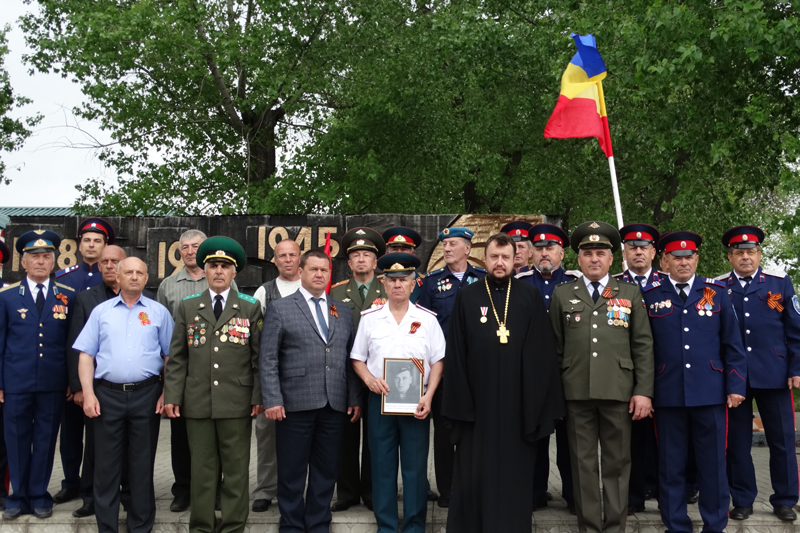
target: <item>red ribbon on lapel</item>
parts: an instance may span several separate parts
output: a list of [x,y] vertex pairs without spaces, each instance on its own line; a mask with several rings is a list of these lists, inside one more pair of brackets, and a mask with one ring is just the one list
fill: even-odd
[[779,312],[783,312],[784,308],[779,301],[783,298],[781,293],[772,294],[769,290],[768,295],[767,304],[770,308],[778,310]]

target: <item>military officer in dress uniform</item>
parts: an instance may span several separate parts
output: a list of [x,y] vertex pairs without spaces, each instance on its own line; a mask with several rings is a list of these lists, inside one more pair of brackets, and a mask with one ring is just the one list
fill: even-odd
[[24,513],[32,513],[38,518],[46,518],[52,515],[53,500],[47,489],[52,471],[57,435],[67,391],[67,353],[68,311],[76,293],[73,289],[55,281],[51,274],[55,265],[55,250],[59,247],[61,239],[56,233],[46,230],[24,232],[16,241],[16,250],[22,256],[21,263],[27,275],[24,280],[0,289],[0,400],[3,404],[4,433],[8,456],[9,476],[13,492],[6,501],[5,519],[15,519]]
[[[565,271],[561,266],[564,255],[564,247],[569,245],[568,235],[558,226],[543,223],[531,226],[528,236],[533,246],[533,255],[534,269],[517,274],[516,278],[536,286],[542,294],[546,305],[549,308],[553,291],[557,285],[566,281],[571,281],[581,276],[580,271]],[[569,511],[574,515],[573,483],[565,421],[560,419],[555,425],[557,456],[556,462],[562,479],[562,496],[567,504]],[[549,436],[539,440],[537,451],[534,475],[534,511],[546,507],[553,496],[547,491],[550,465],[549,454]]]
[[722,532],[727,524],[730,497],[725,472],[725,457],[727,418],[745,398],[747,369],[741,338],[738,332],[735,313],[722,283],[695,275],[699,258],[697,251],[703,239],[693,232],[678,231],[661,238],[669,268],[669,278],[646,286],[643,291],[644,303],[652,328],[655,351],[655,375],[653,400],[658,439],[659,467],[659,504],[663,523],[670,532],[692,532],[692,523],[687,514],[686,475],[690,438],[694,444],[700,491],[699,506],[704,532]]
[[[567,407],[566,422],[573,474],[575,503],[580,531],[623,533],[626,525],[630,456],[631,421],[651,415],[651,399],[653,392],[653,341],[646,312],[641,304],[641,292],[637,285],[620,281],[607,274],[620,244],[619,231],[606,222],[590,221],[577,226],[570,239],[583,275],[580,279],[558,285],[553,293],[549,314],[555,334]],[[598,440],[602,450],[603,501],[601,506],[598,473]]]
[[515,244],[515,253],[513,263],[514,268],[513,273],[515,275],[525,272],[530,271],[529,262],[532,256],[532,245],[529,236],[529,231],[532,226],[530,223],[523,221],[514,221],[503,226],[499,232],[509,234]]
[[[645,508],[645,500],[657,495],[658,479],[658,459],[653,418],[647,417],[632,424],[631,448],[631,469],[629,491],[628,513],[643,512]],[[660,236],[656,228],[647,224],[630,224],[620,228],[620,235],[623,245],[623,259],[627,264],[627,270],[613,277],[628,282],[635,282],[642,288],[652,283],[666,279],[667,275],[652,268],[656,253],[656,245]]]
[[[426,274],[422,288],[422,293],[417,304],[436,313],[436,318],[446,337],[457,292],[463,287],[480,280],[486,276],[485,269],[472,266],[468,261],[474,231],[463,227],[450,227],[443,230],[437,237],[442,244],[445,267]],[[441,385],[434,394],[433,403],[434,438],[434,462],[437,485],[440,494],[436,504],[446,509],[450,502],[455,454],[445,422],[441,414]]]
[[[81,255],[82,261],[57,272],[55,276],[58,282],[73,288],[78,293],[98,285],[103,281],[99,263],[101,254],[106,245],[115,244],[115,229],[104,219],[97,217],[85,219],[79,226],[79,240],[78,249]],[[64,477],[60,491],[54,495],[53,500],[58,504],[70,501],[79,496],[80,482],[80,469],[83,456],[84,416],[82,408],[74,403],[70,396],[64,407],[60,438],[60,452]]]
[[[386,245],[386,253],[406,253],[416,256],[416,249],[421,243],[422,239],[419,233],[410,228],[398,226],[387,229],[382,236]],[[412,304],[416,303],[421,293],[424,275],[420,274],[415,271],[413,275],[414,277],[414,288],[409,300]]]
[[738,318],[739,333],[745,346],[747,361],[747,382],[746,399],[741,407],[729,413],[727,460],[728,479],[733,505],[729,518],[743,520],[751,515],[757,491],[755,472],[751,456],[752,422],[752,400],[756,400],[770,451],[770,476],[774,493],[769,497],[775,515],[782,520],[791,521],[797,519],[793,507],[798,501],[798,467],[795,450],[795,431],[792,388],[800,388],[800,305],[790,278],[784,273],[765,270],[760,267],[763,231],[755,226],[740,226],[726,231],[722,240],[734,271],[719,278],[732,302]]
[[[352,313],[354,328],[357,331],[362,311],[382,305],[386,302],[386,295],[382,281],[375,274],[377,259],[385,253],[384,238],[372,228],[358,227],[350,230],[342,236],[341,245],[348,258],[348,264],[354,276],[331,286],[330,297],[346,303]],[[369,450],[368,431],[368,406],[364,406],[362,417],[364,430],[362,439],[361,422],[357,420],[353,423],[348,422],[345,426],[342,448],[341,468],[337,484],[337,501],[330,507],[333,512],[343,511],[363,500],[368,509],[373,510],[372,491],[371,458]]]
[[218,531],[243,531],[248,517],[249,467],[252,417],[263,413],[258,361],[263,315],[258,299],[231,289],[233,279],[246,265],[245,251],[237,242],[226,237],[212,237],[204,241],[197,250],[197,261],[203,266],[210,289],[183,299],[175,314],[175,326],[166,369],[164,400],[166,413],[170,418],[186,417],[191,455],[191,512],[189,526],[190,532],[215,532],[215,497],[220,467],[224,478],[224,488],[221,495],[221,521]]

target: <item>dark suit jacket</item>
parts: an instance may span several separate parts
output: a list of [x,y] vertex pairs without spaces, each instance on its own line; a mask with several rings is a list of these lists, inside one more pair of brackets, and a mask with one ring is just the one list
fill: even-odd
[[330,313],[327,343],[323,341],[308,305],[299,290],[292,295],[274,301],[268,306],[261,338],[260,360],[259,365],[264,408],[283,406],[286,411],[302,411],[322,408],[329,404],[335,410],[345,413],[348,407],[361,405],[361,392],[360,381],[354,371],[349,357],[354,338],[353,320],[349,306],[328,296],[328,314],[335,305],[337,317]]
[[276,300],[281,299],[281,295],[279,291],[275,280],[271,280],[261,285],[265,290],[265,307],[269,307],[270,303]]
[[[92,311],[96,306],[115,296],[104,282],[78,293],[71,309],[71,321],[67,336],[67,355],[69,386],[72,392],[81,391],[82,387],[80,381],[78,371],[80,352],[76,351],[72,347],[89,318]],[[149,298],[154,298],[150,291],[144,290],[143,295]]]

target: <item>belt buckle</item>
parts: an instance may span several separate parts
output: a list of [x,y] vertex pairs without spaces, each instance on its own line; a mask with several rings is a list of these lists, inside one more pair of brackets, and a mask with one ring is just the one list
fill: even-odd
[[135,390],[134,387],[137,384],[133,383],[126,383],[128,384],[123,384],[123,392],[132,392]]

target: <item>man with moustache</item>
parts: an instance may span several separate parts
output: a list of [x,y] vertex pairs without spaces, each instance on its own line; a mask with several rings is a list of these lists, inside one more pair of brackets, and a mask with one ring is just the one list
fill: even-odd
[[733,508],[730,512],[730,519],[745,520],[752,514],[757,490],[755,471],[751,456],[753,399],[756,403],[763,423],[770,454],[769,469],[773,492],[769,499],[774,513],[779,519],[787,522],[796,520],[795,506],[798,500],[798,468],[795,445],[795,431],[792,389],[800,388],[800,302],[789,277],[785,273],[762,269],[761,264],[764,232],[756,226],[740,226],[728,230],[721,240],[728,250],[728,258],[733,268],[732,272],[717,279],[724,284],[738,318],[739,334],[744,344],[747,357],[747,385],[745,399],[740,407],[729,412],[727,447],[727,469]]
[[659,240],[669,263],[669,278],[661,282],[654,282],[642,291],[653,334],[655,353],[655,376],[653,401],[659,445],[659,506],[663,522],[668,531],[692,531],[692,523],[687,513],[686,486],[686,470],[689,452],[689,441],[693,442],[698,473],[699,509],[703,522],[703,531],[722,532],[727,527],[730,498],[725,470],[726,442],[729,416],[734,416],[735,408],[745,399],[747,371],[744,348],[737,327],[735,312],[721,282],[695,276],[699,259],[698,250],[703,238],[693,232],[674,231]]
[[[577,226],[570,239],[583,275],[580,279],[560,284],[554,291],[549,316],[555,334],[567,407],[566,427],[569,442],[579,531],[623,533],[626,527],[630,456],[631,422],[651,415],[653,387],[653,339],[639,287],[632,283],[621,282],[609,275],[614,253],[620,247],[620,236],[616,228],[604,222],[590,221]],[[601,500],[598,454],[598,442],[601,446],[603,487]]]
[[68,390],[67,373],[66,338],[68,329],[68,315],[75,293],[73,289],[57,282],[51,274],[55,265],[55,253],[62,239],[50,230],[33,230],[22,234],[16,241],[16,250],[21,256],[21,265],[26,273],[26,279],[0,289],[0,401],[3,405],[4,435],[8,459],[8,474],[13,491],[6,500],[5,520],[12,520],[31,512],[36,518],[49,518],[52,514],[53,499],[47,490],[53,466],[56,440]]
[[[658,454],[653,418],[647,417],[633,422],[631,438],[631,468],[629,488],[628,514],[645,511],[645,501],[658,494]],[[613,276],[618,279],[627,282],[635,282],[642,288],[654,282],[663,281],[668,275],[652,268],[656,252],[656,244],[660,237],[658,230],[647,224],[630,224],[619,229],[622,242],[623,261],[627,263],[627,270]]]
[[[564,256],[564,247],[569,245],[569,239],[566,233],[558,226],[542,223],[530,227],[528,236],[533,246],[532,251],[535,269],[517,274],[517,278],[538,288],[544,298],[546,307],[549,309],[553,291],[558,284],[573,280],[581,275],[579,271],[564,271],[561,266]],[[564,420],[558,420],[555,424],[557,454],[556,463],[562,480],[562,495],[571,514],[575,514],[572,474],[566,428]],[[553,496],[547,492],[550,468],[549,447],[550,439],[549,435],[539,440],[534,477],[534,511],[547,507],[549,501]]]
[[[200,246],[208,237],[201,231],[193,229],[185,231],[179,238],[179,254],[183,262],[184,267],[163,280],[159,286],[156,297],[158,302],[167,307],[174,319],[181,302],[184,298],[208,290],[208,282],[203,268],[197,262],[197,252]],[[173,500],[170,505],[170,512],[182,512],[189,508],[190,502],[191,468],[191,454],[186,427],[186,419],[182,417],[170,418],[171,463],[175,481],[171,489]],[[218,491],[215,505],[218,510],[220,497]],[[231,289],[238,290],[236,283],[232,280]]]
[[[271,500],[277,496],[277,461],[275,445],[275,421],[263,416],[258,416],[255,423],[255,430],[257,446],[257,485],[252,494],[254,501],[252,507],[252,512],[264,512],[268,510],[271,504]],[[283,239],[274,247],[274,262],[278,270],[279,276],[275,279],[267,282],[257,289],[254,296],[260,303],[264,314],[270,303],[281,298],[286,297],[296,292],[301,284],[300,280],[299,263],[301,252],[298,244],[290,239]]]
[[[438,238],[441,243],[445,267],[426,274],[418,304],[423,307],[434,311],[445,336],[447,336],[451,315],[457,294],[462,288],[479,281],[487,274],[482,267],[475,267],[468,262],[474,235],[472,230],[462,227],[449,227],[441,231]],[[449,431],[441,415],[442,389],[440,385],[433,397],[434,449],[434,462],[437,487],[439,491],[438,506],[444,508],[449,507],[453,476],[454,450]]]
[[[55,273],[57,281],[73,288],[79,293],[98,285],[102,280],[99,263],[100,254],[107,245],[113,245],[116,237],[114,228],[104,219],[92,216],[79,224],[78,247],[81,257],[80,262]],[[60,434],[60,452],[64,477],[61,490],[53,496],[54,503],[65,503],[78,497],[81,483],[80,470],[83,453],[84,414],[82,408],[74,402],[70,396],[65,404]]]
[[119,528],[120,487],[124,461],[128,463],[128,479],[130,486],[130,503],[127,510],[127,532],[144,533],[152,530],[156,512],[153,480],[155,457],[164,399],[161,377],[165,359],[169,353],[174,322],[166,308],[142,294],[148,278],[146,265],[139,258],[127,258],[118,263],[120,294],[96,306],[72,348],[80,352],[79,371],[83,395],[83,409],[86,416],[93,419],[95,438],[94,505],[99,533],[117,532]]
[[[388,253],[379,260],[378,265],[384,272],[384,283],[387,288],[388,302],[382,306],[365,312],[351,354],[353,368],[369,389],[370,415],[369,438],[372,448],[373,489],[376,519],[379,533],[397,532],[399,524],[397,498],[398,454],[402,465],[404,518],[402,532],[425,533],[428,483],[427,475],[430,424],[427,419],[431,409],[432,398],[441,376],[445,346],[445,339],[433,313],[410,302],[410,295],[416,285],[413,274],[421,262],[416,256],[404,253]],[[381,412],[384,402],[412,402],[407,416]],[[389,358],[398,358],[407,360],[393,378],[384,375],[384,361]],[[420,398],[420,380],[424,389]]]
[[486,240],[485,261],[488,273],[485,278],[462,289],[457,295],[447,336],[444,374],[447,378],[443,390],[442,414],[452,426],[451,433],[456,446],[451,510],[448,514],[447,530],[463,533],[500,531],[514,533],[531,532],[531,515],[533,508],[533,475],[537,440],[552,433],[555,419],[565,416],[564,403],[552,330],[547,321],[547,310],[539,290],[512,277],[515,243],[507,234],[499,233]]
[[515,243],[514,268],[513,274],[517,275],[523,272],[530,271],[529,262],[532,256],[532,247],[529,231],[533,225],[524,221],[514,221],[503,226],[500,230],[501,233],[505,233],[509,235]]
[[350,362],[350,353],[354,340],[353,320],[346,304],[325,294],[331,273],[331,260],[322,250],[309,250],[300,257],[301,287],[296,293],[274,302],[268,307],[260,350],[260,373],[265,415],[276,422],[276,445],[278,461],[278,504],[281,516],[279,531],[285,533],[301,531],[316,532],[328,531],[331,523],[331,502],[341,456],[342,433],[346,424],[357,422],[361,414],[362,388]]
[[[100,284],[78,294],[75,298],[69,331],[67,339],[69,382],[73,395],[73,402],[83,411],[83,402],[84,398],[79,373],[80,352],[71,348],[90,317],[92,310],[100,304],[117,296],[120,290],[118,275],[118,264],[126,258],[126,253],[120,246],[110,245],[103,248],[99,262],[102,280]],[[85,438],[83,462],[81,476],[80,495],[84,504],[72,513],[77,518],[94,515],[94,505],[93,486],[95,455],[94,448],[94,427],[91,418],[84,415]],[[123,488],[121,497],[123,504],[126,508],[130,497],[127,479],[127,460],[123,460],[122,483]],[[153,295],[144,289],[143,294],[149,298]],[[127,459],[127,452],[122,455]]]
[[[215,531],[243,532],[249,512],[249,470],[252,418],[263,412],[258,371],[258,356],[263,317],[259,301],[232,288],[233,278],[246,267],[246,254],[239,243],[227,237],[217,236],[204,240],[197,250],[197,261],[204,269],[209,288],[200,293],[184,298],[178,306],[165,377],[165,411],[170,418],[185,417],[191,452],[191,509],[189,521],[189,533],[209,533]],[[224,488],[221,492],[221,522],[216,526],[215,503],[220,469],[224,480]]]
[[[374,230],[366,227],[358,227],[350,230],[342,237],[341,245],[346,254],[353,277],[335,284],[330,288],[330,297],[344,302],[352,314],[354,333],[358,329],[362,311],[380,306],[386,302],[386,294],[382,280],[378,279],[374,272],[377,267],[377,258],[385,254],[384,238]],[[342,447],[341,469],[337,482],[337,500],[330,509],[334,512],[344,511],[363,500],[366,507],[373,511],[371,463],[368,435],[368,407],[365,407],[361,420],[363,421],[363,439],[361,429],[362,422],[357,420],[345,426]]]

